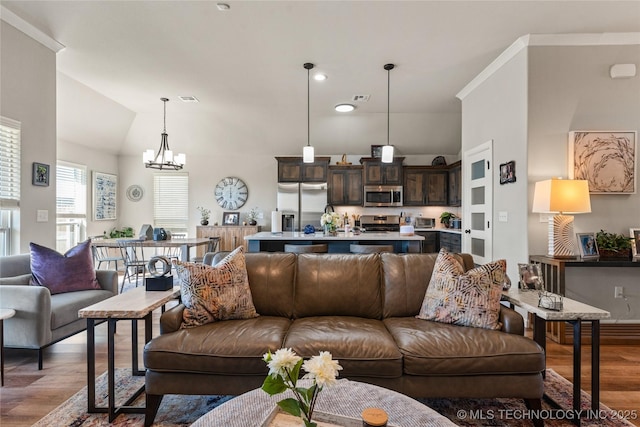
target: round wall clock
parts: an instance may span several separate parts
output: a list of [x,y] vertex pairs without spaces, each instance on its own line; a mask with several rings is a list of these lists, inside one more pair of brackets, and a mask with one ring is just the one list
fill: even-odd
[[244,182],[240,179],[235,177],[225,177],[216,185],[214,194],[217,202],[222,208],[234,210],[238,209],[244,205],[248,197],[248,188]]
[[127,198],[131,201],[136,202],[140,200],[143,196],[144,192],[142,188],[138,185],[132,185],[127,188],[126,193]]

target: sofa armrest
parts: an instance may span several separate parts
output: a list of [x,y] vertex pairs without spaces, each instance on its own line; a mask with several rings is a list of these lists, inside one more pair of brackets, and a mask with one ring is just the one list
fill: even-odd
[[15,309],[16,315],[12,318],[5,320],[5,331],[4,335],[5,345],[12,347],[39,348],[50,342],[52,338],[51,325],[51,295],[49,289],[43,286],[3,285],[0,289],[0,307]]
[[113,270],[96,270],[96,277],[102,289],[113,292],[114,296],[118,294],[118,276],[117,271]]
[[524,335],[524,320],[521,315],[514,310],[507,307],[501,304],[500,310],[499,321],[503,323],[502,331],[513,334],[520,335]]
[[185,308],[184,304],[179,304],[165,312],[161,315],[160,322],[160,333],[164,334],[176,331],[180,329],[183,319],[183,312]]

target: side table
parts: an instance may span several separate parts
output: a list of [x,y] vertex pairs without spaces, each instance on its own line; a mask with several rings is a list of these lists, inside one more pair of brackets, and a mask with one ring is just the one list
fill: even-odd
[[0,386],[4,386],[4,320],[13,317],[16,313],[14,309],[0,309]]
[[591,322],[591,328],[592,350],[591,355],[592,393],[592,409],[594,414],[598,414],[600,385],[600,320],[611,318],[610,312],[567,298],[563,296],[563,310],[557,311],[538,307],[538,291],[525,291],[515,288],[502,293],[502,299],[509,302],[513,306],[521,307],[530,313],[534,314],[533,339],[546,351],[546,322],[567,322],[573,325],[573,410],[580,411],[581,369],[581,328],[582,322]]
[[[150,341],[152,337],[152,312],[180,295],[180,287],[177,286],[167,291],[148,291],[143,287],[133,289],[82,309],[78,311],[79,317],[87,318],[87,343],[88,413],[109,413],[109,423],[120,413],[145,413],[145,408],[129,406],[144,390],[144,385],[139,389],[120,407],[115,406],[115,342],[116,321],[121,320],[132,320],[132,374],[136,376],[143,376],[145,371],[139,369],[138,352],[137,321],[143,318],[145,322],[145,343]],[[95,400],[95,328],[96,320],[106,320],[108,324],[108,407],[96,407]]]

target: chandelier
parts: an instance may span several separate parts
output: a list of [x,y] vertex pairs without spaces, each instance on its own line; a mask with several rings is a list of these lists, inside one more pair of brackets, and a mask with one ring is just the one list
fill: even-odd
[[166,103],[170,100],[167,98],[160,98],[164,105],[164,124],[163,131],[161,135],[161,141],[160,148],[156,154],[153,149],[149,149],[143,152],[143,162],[147,168],[158,169],[164,169],[181,170],[185,164],[186,158],[185,154],[181,153],[174,156],[172,151],[169,148],[168,139],[168,135],[166,132]]

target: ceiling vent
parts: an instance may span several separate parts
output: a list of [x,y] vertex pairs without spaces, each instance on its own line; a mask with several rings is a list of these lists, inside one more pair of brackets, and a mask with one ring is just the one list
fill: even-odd
[[178,98],[182,101],[188,103],[197,103],[200,101],[194,96],[179,96]]
[[355,95],[352,97],[352,101],[355,102],[368,102],[370,97],[370,95],[366,94],[368,95]]

